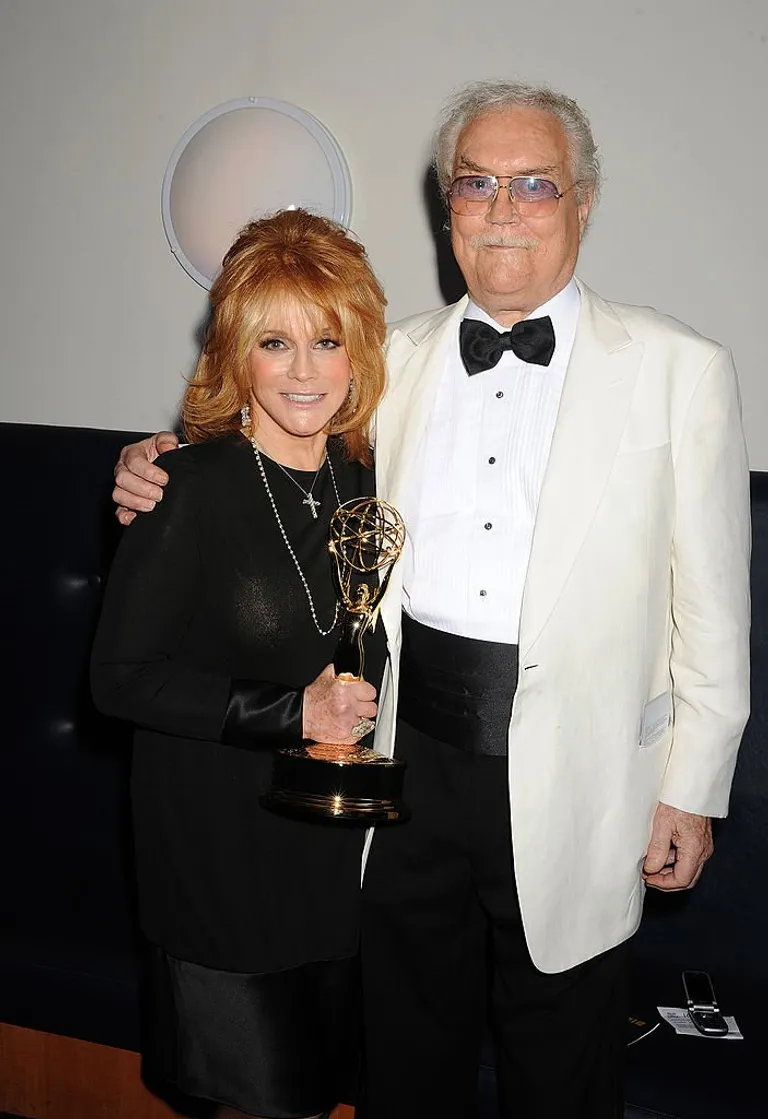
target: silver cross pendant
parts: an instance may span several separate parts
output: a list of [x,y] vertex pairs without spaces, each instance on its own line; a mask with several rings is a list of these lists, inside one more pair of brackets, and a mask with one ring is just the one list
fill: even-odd
[[311,493],[310,493],[303,502],[304,505],[309,505],[313,518],[316,519],[318,515],[316,509],[321,503],[314,498]]

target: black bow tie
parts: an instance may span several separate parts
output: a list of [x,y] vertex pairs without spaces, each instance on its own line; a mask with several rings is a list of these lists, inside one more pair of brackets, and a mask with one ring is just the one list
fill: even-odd
[[523,320],[514,325],[509,332],[500,332],[484,322],[466,318],[460,324],[460,350],[463,363],[469,376],[488,370],[497,364],[505,350],[512,350],[518,358],[526,362],[546,366],[550,364],[555,348],[555,335],[550,316]]

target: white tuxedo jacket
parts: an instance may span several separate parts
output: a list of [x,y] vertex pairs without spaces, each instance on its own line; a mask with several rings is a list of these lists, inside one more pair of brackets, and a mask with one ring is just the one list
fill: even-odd
[[[728,350],[652,309],[607,303],[580,284],[582,305],[537,516],[522,606],[518,681],[509,730],[509,787],[516,877],[527,940],[534,964],[547,973],[566,969],[628,938],[639,924],[644,890],[640,873],[658,800],[693,813],[725,816],[738,745],[748,712],[749,548],[748,472],[735,371]],[[388,351],[389,385],[376,422],[377,494],[398,507],[418,479],[424,436],[446,356],[468,300],[403,321],[392,330]],[[400,642],[402,571],[396,567],[380,610],[392,657],[380,694],[375,748],[393,753]]]

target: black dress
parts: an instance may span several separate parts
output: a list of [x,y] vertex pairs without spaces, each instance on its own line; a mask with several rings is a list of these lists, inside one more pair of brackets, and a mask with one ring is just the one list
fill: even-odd
[[[301,692],[332,660],[339,630],[322,637],[312,619],[306,592],[280,531],[250,443],[238,434],[172,452],[158,460],[170,477],[161,504],[128,527],[111,573],[93,656],[92,684],[100,708],[137,724],[131,782],[141,925],[150,944],[150,1028],[145,1055],[150,1072],[186,1092],[273,1119],[294,1119],[329,1109],[347,1094],[356,1057],[356,963],[362,829],[285,820],[259,807],[258,798],[268,786],[273,748],[301,741]],[[299,487],[273,462],[262,455],[267,478],[287,535],[313,596],[319,627],[330,628],[336,602],[326,544],[329,521],[338,503],[328,465],[323,466],[312,495],[321,502],[315,521]],[[341,501],[372,493],[372,473],[348,461],[333,440],[328,449]],[[366,678],[379,687],[385,653],[381,626],[366,647]],[[314,475],[290,471],[307,490]]]

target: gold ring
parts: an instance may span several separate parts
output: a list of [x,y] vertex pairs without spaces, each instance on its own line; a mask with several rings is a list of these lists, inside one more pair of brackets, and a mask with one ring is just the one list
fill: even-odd
[[372,731],[375,725],[374,721],[365,717],[361,717],[355,726],[351,730],[351,736],[357,740],[363,737]]

